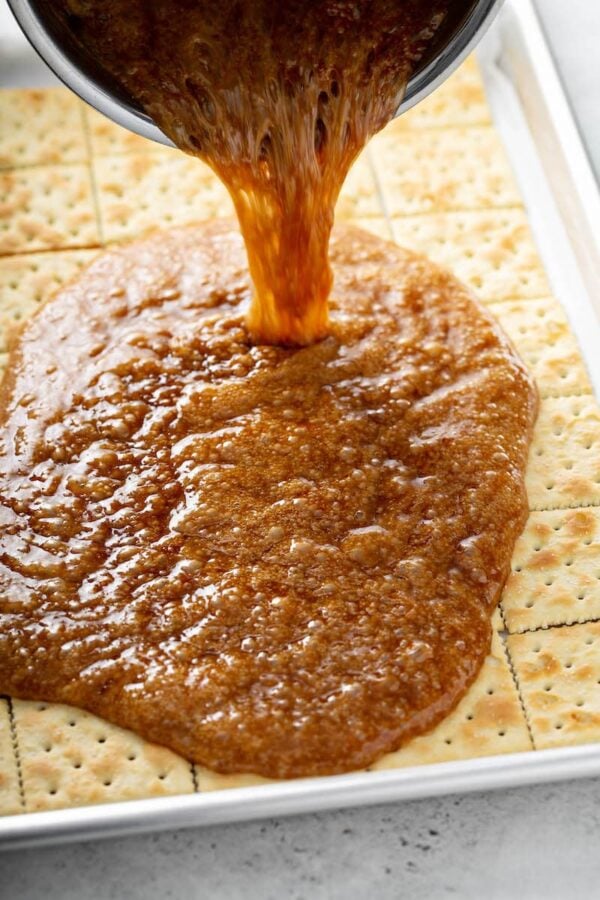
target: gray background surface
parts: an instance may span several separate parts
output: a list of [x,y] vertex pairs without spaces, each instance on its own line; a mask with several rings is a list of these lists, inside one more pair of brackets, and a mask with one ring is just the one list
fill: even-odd
[[[343,898],[459,898],[463,900],[595,898],[600,897],[600,779],[492,793],[446,798],[246,824],[209,828],[0,855],[0,899],[5,900],[72,900],[172,898],[245,898],[249,900]],[[596,170],[600,176],[600,6],[597,0],[537,0],[547,33]],[[7,38],[12,31],[4,5],[0,0],[0,84],[41,84],[48,80],[42,64],[22,55]]]

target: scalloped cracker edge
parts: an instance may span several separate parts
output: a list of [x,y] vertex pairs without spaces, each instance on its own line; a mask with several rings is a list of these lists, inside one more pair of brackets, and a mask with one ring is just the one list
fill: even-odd
[[19,782],[17,761],[13,739],[8,702],[0,697],[0,816],[4,815],[17,814],[23,812]]

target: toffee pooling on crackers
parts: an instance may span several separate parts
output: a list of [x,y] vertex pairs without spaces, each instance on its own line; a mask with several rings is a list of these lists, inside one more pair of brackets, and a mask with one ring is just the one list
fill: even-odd
[[348,170],[370,137],[390,120],[400,106],[409,77],[445,31],[467,15],[473,0],[226,0],[198,2],[186,0],[64,0],[52,5],[79,42],[140,104],[180,149],[204,159],[224,182],[233,199],[246,246],[254,293],[247,322],[255,341],[306,345],[325,336],[328,328],[327,301],[333,284],[327,251],[336,201]]
[[424,259],[359,231],[334,231],[330,255],[336,280],[328,339],[303,349],[252,345],[243,318],[251,293],[242,241],[231,224],[174,230],[105,254],[37,313],[12,351],[2,391],[0,611],[0,691],[22,698],[71,702],[216,770],[283,777],[340,772],[367,765],[446,716],[473,681],[489,648],[491,616],[508,570],[513,545],[528,512],[523,480],[536,397],[528,375],[507,340],[459,282]]

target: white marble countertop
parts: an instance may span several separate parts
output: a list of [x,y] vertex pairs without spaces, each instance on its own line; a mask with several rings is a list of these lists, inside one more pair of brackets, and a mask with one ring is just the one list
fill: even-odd
[[[409,898],[428,900],[450,896],[465,900],[556,900],[597,898],[600,893],[600,779],[498,792],[436,799],[247,824],[225,826],[0,855],[0,899],[5,900],[105,900],[146,900],[156,898],[228,900],[244,896],[248,900],[319,900],[323,898]],[[600,176],[600,4],[593,0],[536,0],[596,171]],[[17,65],[1,44],[10,27],[0,0],[0,83],[24,84],[48,82],[42,63]]]

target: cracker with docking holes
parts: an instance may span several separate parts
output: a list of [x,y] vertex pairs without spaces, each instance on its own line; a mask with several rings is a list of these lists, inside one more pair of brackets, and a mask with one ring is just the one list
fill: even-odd
[[44,166],[0,171],[0,254],[21,253],[42,250],[53,250],[97,246],[100,240],[89,169],[87,165]]
[[26,811],[38,811],[64,807],[194,792],[194,783],[190,764],[169,750],[146,742],[133,733],[117,727],[79,709],[59,704],[47,704],[14,700],[14,721],[23,781]]
[[565,396],[571,394],[591,393],[591,386],[579,347],[562,307],[552,297],[542,299],[508,301],[492,305],[490,309],[502,326],[536,379],[541,396]]
[[42,89],[13,89],[0,91],[0,169],[45,164],[58,164],[87,162],[88,152],[83,117],[84,104],[72,93],[63,87]]
[[600,741],[600,623],[596,622],[509,636],[507,643],[520,688],[536,749],[540,749]]
[[97,187],[103,240],[109,242],[137,237],[148,230],[186,224],[203,219],[234,215],[233,205],[226,189],[208,167],[199,161],[174,150],[155,154],[118,155],[98,158],[92,162]]
[[498,134],[492,126],[459,129],[426,129],[406,131],[401,138],[384,130],[374,137],[368,148],[376,172],[387,212],[391,217],[458,210],[521,206],[521,199]]
[[0,698],[0,816],[5,815],[17,814],[23,811],[16,756],[8,703],[5,699]]
[[578,509],[568,509],[532,512],[524,531],[517,542],[512,562],[512,570],[504,589],[501,603],[507,630],[517,632],[586,621],[592,619],[600,619],[600,510],[596,506]]
[[463,281],[472,288],[482,301],[490,302],[513,298],[541,297],[548,294],[550,289],[532,238],[525,211],[519,207],[511,209],[474,211],[392,218],[392,228],[396,243],[427,255],[436,262],[450,269]]
[[97,250],[83,250],[25,254],[0,257],[0,352],[5,352],[11,331],[29,317],[40,304],[46,300],[63,284],[71,278],[96,255]]
[[580,396],[548,398],[542,402],[530,452],[526,482],[531,510],[586,506],[600,503],[600,410],[593,396],[584,394]]

